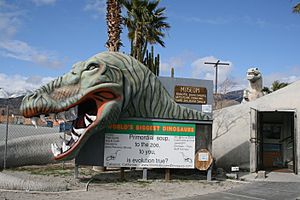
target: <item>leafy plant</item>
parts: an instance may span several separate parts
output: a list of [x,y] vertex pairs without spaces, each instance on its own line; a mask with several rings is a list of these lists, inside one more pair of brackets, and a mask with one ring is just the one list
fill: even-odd
[[165,32],[170,26],[165,20],[168,18],[164,16],[165,7],[158,8],[159,0],[154,1],[142,0],[132,0],[130,1],[126,0],[122,0],[122,4],[127,11],[127,16],[123,17],[124,23],[128,30],[128,37],[131,42],[131,55],[141,62],[143,62],[147,49],[149,43],[154,44],[158,43],[160,45],[164,47],[165,45],[163,39],[165,36]]

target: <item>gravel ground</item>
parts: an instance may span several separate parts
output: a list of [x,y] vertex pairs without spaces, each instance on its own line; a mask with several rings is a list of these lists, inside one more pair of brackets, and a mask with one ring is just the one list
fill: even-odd
[[[89,167],[81,167],[79,179],[74,179],[73,174],[74,170],[72,165],[68,164],[63,170],[61,164],[54,164],[56,165],[26,167],[7,170],[2,172],[6,176],[13,176],[23,180],[27,180],[31,182],[35,182],[37,186],[33,186],[29,189],[15,190],[0,189],[0,200],[16,200],[20,199],[24,200],[35,199],[51,200],[60,198],[76,200],[77,199],[84,200],[97,199],[117,199],[128,200],[141,198],[144,199],[173,199],[193,196],[227,190],[239,186],[244,183],[226,180],[207,182],[205,175],[195,170],[171,170],[172,181],[164,181],[164,170],[148,170],[148,181],[143,181],[139,179],[142,178],[142,170],[125,170],[125,180],[120,180],[120,172],[116,169],[110,169],[104,172],[95,172]],[[51,192],[51,187],[46,188],[37,187],[46,183],[55,186],[52,188],[67,188],[67,191]],[[88,184],[88,192],[86,190]],[[31,191],[33,190],[41,190],[39,191]]]

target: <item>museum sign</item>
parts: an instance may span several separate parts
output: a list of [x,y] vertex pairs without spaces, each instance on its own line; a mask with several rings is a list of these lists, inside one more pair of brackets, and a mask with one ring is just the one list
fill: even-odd
[[175,87],[174,94],[174,98],[175,102],[179,103],[194,104],[206,104],[207,102],[207,89],[202,87],[186,86],[180,86],[176,85]]

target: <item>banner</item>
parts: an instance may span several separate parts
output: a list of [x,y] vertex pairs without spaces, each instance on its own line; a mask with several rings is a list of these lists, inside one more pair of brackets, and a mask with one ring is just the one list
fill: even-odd
[[127,121],[120,121],[116,124],[110,125],[106,132],[105,139],[104,165],[108,167],[131,167],[154,168],[194,168],[195,140],[195,124],[161,122],[139,121]]

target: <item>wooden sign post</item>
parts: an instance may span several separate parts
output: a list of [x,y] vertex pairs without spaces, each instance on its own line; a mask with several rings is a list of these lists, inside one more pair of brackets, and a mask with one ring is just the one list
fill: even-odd
[[201,171],[207,171],[207,181],[211,181],[211,176],[212,168],[213,158],[210,152],[206,149],[201,149],[197,151],[195,155],[195,168],[196,168]]

